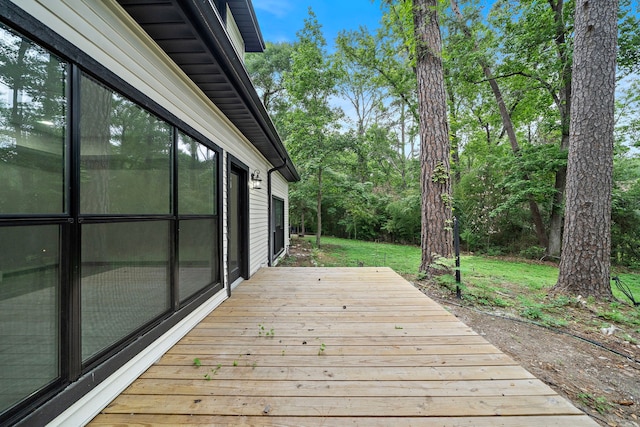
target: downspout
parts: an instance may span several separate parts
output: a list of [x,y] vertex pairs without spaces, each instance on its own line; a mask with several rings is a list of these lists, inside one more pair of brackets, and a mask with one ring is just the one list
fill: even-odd
[[269,169],[267,173],[268,204],[268,266],[271,267],[273,263],[273,252],[272,248],[273,242],[272,235],[273,231],[272,208],[272,181],[271,177],[272,173],[278,170],[282,169],[287,166],[287,160],[284,156],[282,165]]

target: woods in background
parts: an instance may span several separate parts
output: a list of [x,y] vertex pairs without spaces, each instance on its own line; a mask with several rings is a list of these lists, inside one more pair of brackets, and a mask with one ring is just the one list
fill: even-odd
[[[452,198],[447,200],[460,220],[463,249],[492,255],[507,254],[559,260],[564,220],[567,158],[572,101],[572,73],[575,2],[531,0],[521,1],[496,0],[488,7],[475,2],[438,2],[449,131]],[[416,48],[412,1],[383,2],[384,16],[380,27],[374,31],[366,29],[340,33],[331,52],[321,35],[321,26],[311,12],[295,43],[267,44],[265,55],[247,55],[247,67],[302,176],[302,181],[292,186],[290,197],[290,225],[327,235],[420,244],[421,174]],[[619,4],[613,159],[611,246],[611,259],[616,264],[639,268],[640,264],[640,84],[640,24],[628,0]],[[439,175],[431,171],[437,183]]]

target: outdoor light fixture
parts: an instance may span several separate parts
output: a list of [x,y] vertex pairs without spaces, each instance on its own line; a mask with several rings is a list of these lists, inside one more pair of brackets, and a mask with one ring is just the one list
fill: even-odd
[[261,189],[261,183],[262,181],[260,177],[260,171],[256,169],[251,175],[252,187],[254,189]]

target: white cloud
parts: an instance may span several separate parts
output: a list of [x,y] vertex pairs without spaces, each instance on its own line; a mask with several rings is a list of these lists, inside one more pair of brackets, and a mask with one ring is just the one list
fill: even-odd
[[271,14],[279,18],[283,18],[294,8],[290,0],[255,0],[252,2],[255,9],[258,9]]

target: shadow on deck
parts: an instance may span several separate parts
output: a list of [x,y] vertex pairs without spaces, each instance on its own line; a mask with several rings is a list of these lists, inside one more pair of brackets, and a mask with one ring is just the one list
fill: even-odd
[[265,268],[240,285],[226,301],[188,334],[96,417],[91,426],[113,425],[320,426],[350,425],[373,426],[598,426],[592,420],[390,269],[386,268]]

